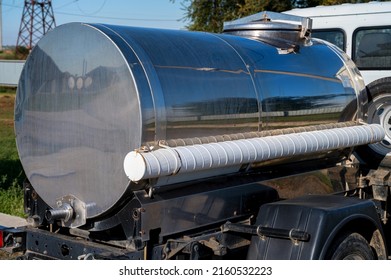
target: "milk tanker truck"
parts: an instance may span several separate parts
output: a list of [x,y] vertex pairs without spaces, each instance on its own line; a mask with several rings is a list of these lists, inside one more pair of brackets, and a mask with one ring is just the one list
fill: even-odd
[[388,201],[390,191],[391,103],[374,104],[355,65],[339,48],[325,41],[311,38],[311,19],[294,16],[264,12],[226,23],[222,34],[141,28],[98,24],[70,23],[57,27],[42,38],[29,55],[20,78],[15,105],[15,128],[18,151],[26,175],[24,206],[29,226],[16,228],[0,228],[0,247],[11,252],[22,252],[21,259],[326,259],[388,259],[390,240]]

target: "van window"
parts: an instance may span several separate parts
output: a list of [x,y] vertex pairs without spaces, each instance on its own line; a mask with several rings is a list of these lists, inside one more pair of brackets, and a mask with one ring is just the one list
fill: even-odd
[[346,51],[345,46],[346,37],[344,32],[340,29],[320,29],[316,30],[313,30],[311,34],[312,34],[312,37],[322,39],[331,43],[339,47],[341,50]]
[[384,70],[391,69],[391,27],[378,27],[372,28],[359,29],[354,32],[353,39],[353,59],[358,67],[359,69],[368,70]]

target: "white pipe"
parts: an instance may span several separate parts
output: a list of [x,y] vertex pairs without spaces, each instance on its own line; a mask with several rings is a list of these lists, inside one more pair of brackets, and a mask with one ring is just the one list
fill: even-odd
[[304,155],[325,151],[340,149],[363,145],[378,142],[384,139],[385,133],[382,127],[378,124],[372,124],[368,125],[361,125],[341,128],[337,128],[308,132],[294,133],[290,134],[212,143],[177,147],[173,148],[162,148],[154,151],[148,152],[133,151],[127,154],[124,161],[124,170],[129,179],[136,182],[145,179],[149,179],[178,174],[194,172],[221,167],[225,167],[265,161],[281,158]]

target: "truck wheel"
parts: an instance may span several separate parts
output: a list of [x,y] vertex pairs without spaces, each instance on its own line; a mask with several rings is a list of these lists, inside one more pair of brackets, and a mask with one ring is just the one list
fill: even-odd
[[368,96],[368,101],[367,124],[377,123],[383,126],[386,135],[383,141],[360,148],[357,151],[359,157],[369,165],[380,165],[391,166],[391,76],[374,81],[367,86]]
[[373,260],[374,256],[371,248],[366,239],[361,235],[357,233],[350,233],[350,232],[341,236],[336,240],[330,248],[328,255],[326,259],[335,260]]

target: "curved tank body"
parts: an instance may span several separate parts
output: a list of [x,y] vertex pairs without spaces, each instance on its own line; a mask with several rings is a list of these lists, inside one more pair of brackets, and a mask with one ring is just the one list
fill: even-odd
[[360,118],[365,100],[362,94],[364,85],[353,63],[340,51],[333,46],[321,41],[314,41],[308,46],[301,45],[294,52],[284,53],[279,48],[261,41],[233,35],[91,24],[72,23],[60,26],[47,34],[34,48],[25,64],[18,87],[15,109],[15,125],[17,145],[21,161],[28,179],[42,199],[51,207],[56,207],[56,200],[71,194],[87,204],[87,218],[103,216],[127,194],[129,181],[123,170],[123,160],[128,152],[154,141],[188,137],[196,137],[276,129],[355,120]]

